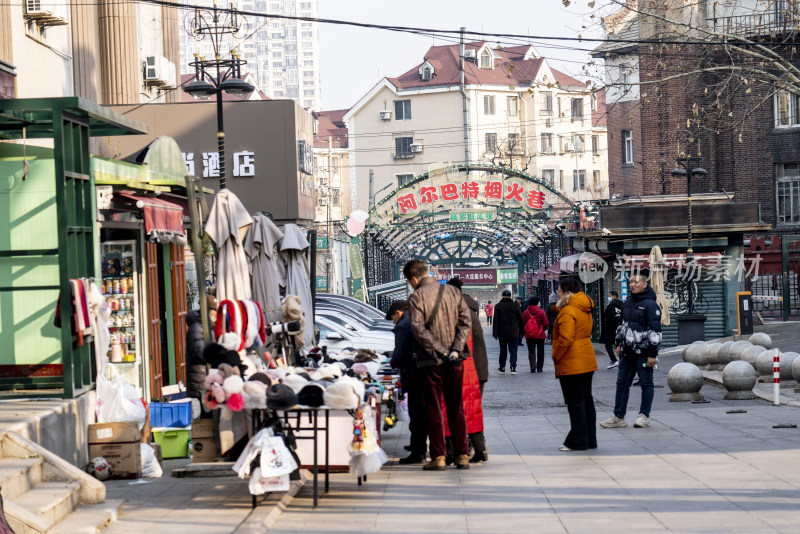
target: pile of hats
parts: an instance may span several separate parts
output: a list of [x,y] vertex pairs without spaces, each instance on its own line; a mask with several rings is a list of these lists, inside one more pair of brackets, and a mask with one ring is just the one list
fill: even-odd
[[206,390],[204,401],[207,407],[213,410],[223,405],[234,411],[245,409],[258,409],[287,410],[297,406],[315,407],[326,406],[332,409],[346,410],[358,408],[363,401],[366,387],[363,380],[344,375],[342,365],[338,363],[322,364],[310,374],[301,368],[282,368],[254,374],[245,382],[241,377],[238,368],[225,363],[220,364],[206,379]]

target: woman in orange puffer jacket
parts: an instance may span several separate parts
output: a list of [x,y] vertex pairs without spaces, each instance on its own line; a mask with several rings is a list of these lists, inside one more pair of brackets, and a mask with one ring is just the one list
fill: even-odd
[[570,417],[571,429],[559,451],[566,451],[593,449],[597,447],[596,432],[596,413],[592,393],[592,373],[598,369],[596,358],[591,340],[593,322],[591,314],[595,302],[583,292],[582,282],[575,278],[565,278],[559,282],[557,307],[559,311],[553,329],[552,357],[555,365],[556,376],[559,380]]

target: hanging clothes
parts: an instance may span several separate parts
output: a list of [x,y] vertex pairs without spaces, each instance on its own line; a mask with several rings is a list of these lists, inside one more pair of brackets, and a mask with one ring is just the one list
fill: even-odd
[[244,243],[244,249],[249,261],[249,265],[252,278],[252,299],[261,305],[266,323],[281,321],[280,303],[281,299],[280,293],[281,279],[278,254],[276,247],[285,234],[267,217],[263,215],[255,215],[253,219],[254,223],[248,230]]
[[[87,287],[85,284],[85,279],[70,279],[69,282],[72,306],[71,323],[71,328],[76,337],[76,346],[80,347],[84,345],[84,336],[92,334],[92,326],[87,295]],[[57,303],[54,321],[54,326],[61,328],[61,299],[59,298]]]
[[217,297],[219,301],[230,299],[251,299],[251,288],[248,264],[243,245],[243,239],[249,227],[253,224],[253,220],[239,199],[228,189],[224,189],[216,193],[206,227],[206,231],[218,248],[217,277]]
[[283,229],[284,236],[280,244],[280,249],[286,265],[286,270],[284,280],[287,295],[293,295],[300,298],[300,304],[303,310],[307,327],[304,329],[303,338],[305,346],[309,348],[313,346],[313,338],[314,332],[312,327],[314,320],[308,265],[305,256],[305,251],[310,247],[305,234],[296,224],[286,224]]

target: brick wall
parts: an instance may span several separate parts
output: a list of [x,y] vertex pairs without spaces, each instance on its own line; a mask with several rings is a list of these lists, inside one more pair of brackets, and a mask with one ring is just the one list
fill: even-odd
[[[608,106],[607,119],[608,152],[609,170],[609,186],[610,196],[616,195],[625,196],[639,196],[643,195],[642,170],[642,137],[640,100],[618,102]],[[632,130],[634,165],[624,165],[623,130]]]

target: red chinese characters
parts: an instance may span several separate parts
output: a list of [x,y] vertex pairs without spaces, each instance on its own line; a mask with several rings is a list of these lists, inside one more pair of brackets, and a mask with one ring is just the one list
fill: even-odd
[[461,194],[464,199],[468,200],[471,198],[477,200],[479,193],[479,184],[473,181],[471,182],[466,182],[462,183],[461,190]]
[[484,197],[488,199],[492,198],[500,200],[502,199],[502,182],[496,181],[487,181],[484,191]]
[[459,196],[457,184],[451,183],[440,186],[442,200],[449,201],[458,200]]
[[517,183],[511,183],[506,186],[506,191],[505,200],[515,200],[522,203],[522,195],[524,192],[524,188]]
[[437,193],[436,195],[437,187],[422,187],[420,191],[421,199],[421,204],[430,204],[439,199]]
[[542,209],[544,204],[545,196],[544,192],[540,191],[530,190],[527,196],[526,203],[529,208],[534,209]]
[[410,211],[416,211],[418,208],[415,197],[413,193],[408,194],[398,198],[397,202],[402,214],[406,214]]

